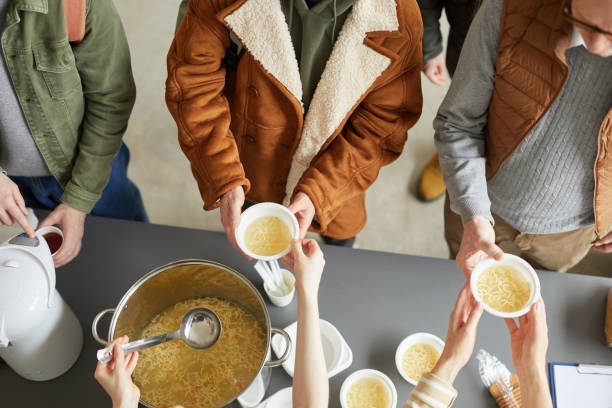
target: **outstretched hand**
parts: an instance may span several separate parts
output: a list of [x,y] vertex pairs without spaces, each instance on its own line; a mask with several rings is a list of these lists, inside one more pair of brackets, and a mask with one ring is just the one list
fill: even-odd
[[289,210],[294,213],[298,221],[300,232],[300,238],[303,239],[311,225],[315,215],[315,208],[309,196],[302,192],[298,192],[293,198],[289,206]]
[[521,384],[521,396],[524,408],[552,408],[553,406],[546,373],[546,353],[548,346],[548,333],[545,306],[541,296],[528,313],[518,318],[519,324],[518,327],[514,319],[505,319],[510,335],[513,362]]
[[451,383],[455,380],[458,373],[467,363],[472,355],[475,343],[478,324],[483,312],[483,307],[481,303],[475,302],[470,289],[469,284],[466,284],[458,295],[457,301],[454,309],[450,317],[448,330],[444,349],[437,364],[431,372]]
[[302,240],[292,240],[292,250],[287,256],[282,259],[284,264],[294,270],[296,277],[296,288],[299,293],[303,293],[307,295],[314,295],[318,294],[318,290],[325,263],[324,255],[317,242],[311,239],[306,239]]
[[497,260],[501,260],[504,254],[502,250],[495,242],[495,232],[489,220],[481,216],[477,216],[465,223],[463,235],[459,251],[457,252],[456,262],[467,280],[469,281],[472,272],[478,262],[487,257],[493,258]]
[[504,319],[508,328],[510,335],[513,362],[517,372],[532,370],[536,371],[544,368],[548,343],[548,327],[547,329],[545,306],[541,297],[532,307],[528,313],[518,318],[519,324],[518,327],[514,319]]
[[122,345],[126,344],[129,340],[127,335],[114,340],[110,345],[113,347],[113,359],[107,363],[98,362],[95,372],[94,377],[100,384],[111,398],[113,403],[113,408],[137,408],[140,392],[137,386],[133,383],[131,376],[136,367],[138,359],[138,352],[131,353],[127,359],[123,351]]
[[251,258],[242,252],[237,243],[235,234],[236,230],[240,224],[242,207],[244,206],[245,200],[244,190],[242,186],[238,186],[228,191],[221,197],[220,204],[220,211],[221,221],[225,231],[228,240],[232,245],[237,250],[250,261]]

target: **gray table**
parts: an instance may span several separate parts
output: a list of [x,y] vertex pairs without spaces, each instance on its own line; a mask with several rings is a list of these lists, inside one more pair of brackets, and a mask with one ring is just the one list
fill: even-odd
[[[219,233],[88,217],[82,251],[77,259],[57,272],[57,288],[80,319],[85,332],[83,352],[73,368],[58,379],[42,383],[30,382],[19,377],[4,364],[0,364],[0,391],[3,407],[110,407],[110,401],[93,378],[97,345],[91,336],[89,327],[95,314],[103,309],[115,306],[128,288],[141,276],[156,267],[178,259],[199,258],[218,261],[244,273],[262,291],[261,281],[252,268],[252,263],[238,255],[227,242],[224,234]],[[396,347],[406,335],[420,331],[430,332],[444,339],[449,315],[464,279],[454,263],[446,260],[331,247],[324,247],[327,262],[320,292],[320,315],[337,326],[353,350],[354,360],[350,368],[330,380],[330,407],[339,407],[339,390],[344,379],[353,371],[364,368],[374,368],[386,373],[395,384],[398,391],[398,407],[406,400],[412,388],[396,371],[394,357]],[[542,292],[547,306],[550,340],[549,361],[612,364],[612,351],[604,346],[603,327],[606,290],[612,285],[612,279],[541,272]],[[455,407],[495,407],[494,402],[480,382],[476,362],[473,358],[457,379],[455,386],[460,392]],[[507,330],[502,320],[485,314],[480,324],[476,349],[485,348],[511,367],[511,358]],[[296,319],[296,300],[286,308],[268,307],[274,327],[285,327]],[[269,393],[291,385],[291,379],[282,368],[276,368],[273,375]]]

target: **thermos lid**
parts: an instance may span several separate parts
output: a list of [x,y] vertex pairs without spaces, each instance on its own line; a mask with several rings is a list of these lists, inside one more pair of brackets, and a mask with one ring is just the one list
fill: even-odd
[[14,238],[0,247],[0,347],[7,346],[7,342],[13,339],[18,339],[40,323],[51,303],[55,287],[55,275],[52,264],[48,265],[50,255],[46,242],[39,236],[31,245],[25,245]]

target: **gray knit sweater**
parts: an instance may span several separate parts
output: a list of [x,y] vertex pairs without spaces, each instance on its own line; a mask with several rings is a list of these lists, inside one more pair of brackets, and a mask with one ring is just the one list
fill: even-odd
[[564,89],[546,114],[505,163],[495,177],[487,184],[485,176],[486,129],[488,108],[493,93],[495,68],[498,46],[502,0],[487,0],[476,17],[468,34],[452,84],[434,122],[436,143],[440,153],[441,163],[453,210],[459,214],[465,222],[478,214],[492,220],[491,211],[498,215],[522,233],[548,234],[573,230],[593,224],[594,165],[597,152],[597,138],[603,118],[612,105],[612,57],[604,58],[591,54],[582,45],[569,48],[566,53],[570,74]]

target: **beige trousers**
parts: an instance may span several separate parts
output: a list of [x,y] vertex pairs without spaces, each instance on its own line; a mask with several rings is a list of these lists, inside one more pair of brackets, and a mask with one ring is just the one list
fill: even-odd
[[[587,227],[568,232],[549,234],[525,234],[515,229],[502,219],[494,214],[496,243],[506,250],[507,244],[515,244],[516,252],[509,248],[508,252],[515,252],[531,264],[534,268],[565,272],[583,259],[591,249],[592,244],[597,238],[594,226]],[[450,203],[447,195],[444,208],[445,236],[449,249],[451,259],[455,259],[459,249],[463,234],[463,224],[461,218],[450,209]]]

